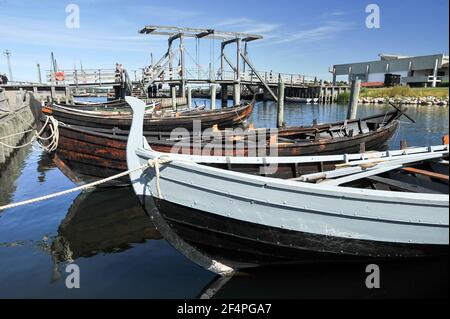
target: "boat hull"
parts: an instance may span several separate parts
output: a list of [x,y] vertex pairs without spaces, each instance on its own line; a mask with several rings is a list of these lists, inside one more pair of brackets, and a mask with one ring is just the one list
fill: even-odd
[[[364,260],[421,258],[448,254],[448,195],[421,194],[420,199],[414,194],[314,185],[255,176],[216,169],[202,165],[179,162],[163,164],[157,177],[152,169],[131,174],[134,189],[139,199],[159,231],[174,247],[193,261],[209,270],[222,274],[227,273],[229,269],[236,269],[277,264],[286,264],[336,260]],[[138,160],[131,168],[157,157],[140,155]]]
[[[144,123],[145,130],[152,131],[170,132],[175,129],[180,128],[186,129],[190,131],[194,130],[194,128],[203,130],[216,125],[221,128],[229,128],[241,124],[249,117],[253,109],[254,101],[245,105],[232,107],[219,110],[212,110],[201,112],[196,111],[189,114],[180,114],[179,116],[163,117],[157,117],[147,116]],[[131,125],[132,117],[130,112],[126,112],[122,115],[108,115],[108,111],[96,115],[94,114],[80,113],[75,110],[69,110],[50,106],[42,107],[43,114],[55,117],[57,120],[66,124],[93,128],[129,130]],[[195,123],[198,123],[198,127],[195,127]]]
[[[149,147],[143,138],[141,102],[132,98],[128,98],[135,113],[127,145],[127,162],[134,191],[157,228],[167,241],[188,258],[205,268],[219,274],[226,274],[240,268],[271,264],[304,262],[308,257],[328,259],[351,258],[409,258],[448,254],[449,233],[448,194],[434,194],[399,192],[336,186],[324,183],[314,184],[250,175],[199,164],[191,157],[156,152]],[[432,155],[437,158],[449,150],[445,145],[442,154]]]
[[[168,201],[156,198],[145,198],[149,202],[145,207],[150,207],[150,202],[154,199],[158,212],[153,211],[149,214],[159,214],[174,232],[185,241],[200,251],[225,264],[235,269],[282,264],[305,263],[331,261],[365,260],[370,261],[377,259],[418,257],[448,255],[448,245],[430,245],[395,243],[353,239],[288,230],[276,227],[272,227],[221,216],[189,207],[174,204]],[[250,212],[255,215],[259,212]]]
[[[76,183],[91,182],[117,174],[126,170],[126,150],[127,136],[101,133],[93,131],[88,128],[79,128],[68,126],[59,126],[60,134],[58,148],[54,154],[55,162],[64,174]],[[307,142],[308,143],[287,143],[279,144],[277,148],[277,156],[325,155],[334,154],[359,153],[363,144],[365,150],[380,150],[398,129],[398,122],[394,121],[382,129],[350,138],[340,138]],[[284,178],[294,178],[303,174],[334,168],[334,163],[322,164],[313,163],[298,166],[292,165],[279,165],[274,176]],[[155,139],[154,135],[146,139],[153,149],[160,152],[173,152],[174,143]],[[234,165],[231,170],[253,174],[259,174],[261,165]],[[222,147],[223,155],[248,156],[248,149],[244,148],[240,149],[232,146],[230,150]],[[191,144],[187,147],[179,148],[179,152],[187,150],[188,154],[200,153],[207,155],[219,155],[212,153],[214,148],[207,154],[204,150]],[[124,177],[105,184],[102,186],[124,186],[129,185],[129,177]],[[293,134],[291,129],[279,132],[279,136]],[[218,168],[231,169],[226,165],[217,165]]]

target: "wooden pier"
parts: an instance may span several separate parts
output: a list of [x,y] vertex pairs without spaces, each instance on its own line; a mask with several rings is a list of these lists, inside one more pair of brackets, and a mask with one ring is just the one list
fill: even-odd
[[25,82],[15,82],[5,85],[0,85],[0,89],[3,89],[5,96],[10,99],[15,99],[16,94],[19,92],[23,93],[27,92],[33,94],[33,99],[43,103],[53,100],[59,102],[69,102],[73,100],[72,94],[71,90],[69,86],[65,84],[48,84]]
[[16,147],[24,141],[27,137],[26,131],[31,129],[34,127],[35,121],[34,116],[32,111],[30,95],[23,91],[17,91],[13,99],[6,96],[4,88],[0,87],[0,170],[6,164],[11,156],[15,153]]

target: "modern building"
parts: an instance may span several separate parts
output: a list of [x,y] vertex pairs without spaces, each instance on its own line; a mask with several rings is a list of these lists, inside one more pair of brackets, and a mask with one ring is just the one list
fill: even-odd
[[432,87],[436,87],[438,83],[449,81],[449,56],[442,54],[423,56],[407,56],[384,54],[380,54],[380,60],[367,62],[334,65],[330,70],[333,75],[333,82],[335,83],[338,76],[346,76],[346,80],[351,81],[357,79],[367,83],[384,83],[386,74],[393,74],[400,75],[402,85]]

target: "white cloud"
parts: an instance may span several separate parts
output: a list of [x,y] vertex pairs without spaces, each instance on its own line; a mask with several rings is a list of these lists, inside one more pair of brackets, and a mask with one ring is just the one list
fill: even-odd
[[[233,19],[224,20],[215,24],[215,28],[225,28],[229,30],[240,32],[260,34],[264,36],[265,41],[256,43],[252,46],[257,47],[270,45],[296,42],[301,43],[318,41],[335,37],[340,33],[351,29],[353,24],[339,21],[328,21],[322,22],[322,24],[311,28],[300,30],[296,32],[287,32],[281,33],[282,25],[278,24],[263,23],[247,18],[235,18]],[[344,12],[336,11],[325,13],[329,17],[337,17],[347,14]]]
[[231,31],[246,33],[262,34],[267,38],[265,33],[269,33],[277,30],[280,26],[279,24],[263,23],[250,19],[246,18],[235,18],[221,21],[215,24],[215,28],[225,28]]
[[148,52],[148,47],[149,43],[156,44],[160,42],[159,39],[136,35],[114,35],[94,34],[89,28],[71,29],[67,29],[63,26],[51,25],[46,21],[28,19],[26,25],[20,18],[0,16],[2,23],[2,28],[0,28],[0,41],[12,43],[19,43],[31,45],[71,48],[91,49],[96,49],[112,51],[139,52]]
[[318,17],[322,19],[324,18],[337,17],[343,16],[348,14],[346,13],[348,12],[340,11],[333,11],[331,12],[325,12]]
[[240,25],[246,24],[247,25],[255,21],[252,20],[247,18],[232,18],[234,19],[229,19],[221,21],[215,24],[216,27],[224,27]]
[[323,40],[330,39],[334,37],[338,34],[345,31],[352,29],[352,24],[344,22],[331,21],[323,24],[319,26],[312,28],[298,31],[288,35],[275,42],[278,43],[303,42],[311,42]]
[[143,14],[164,19],[173,20],[187,19],[195,17],[201,15],[201,12],[196,11],[179,9],[169,7],[154,5],[141,4],[143,5],[139,5],[131,6],[134,12],[138,12]]

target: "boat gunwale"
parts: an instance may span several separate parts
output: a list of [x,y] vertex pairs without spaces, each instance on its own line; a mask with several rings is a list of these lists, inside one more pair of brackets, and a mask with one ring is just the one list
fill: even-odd
[[[164,165],[174,165],[178,168],[192,170],[194,174],[207,175],[217,178],[226,179],[236,181],[238,178],[241,182],[250,183],[256,186],[281,190],[290,192],[313,193],[327,196],[354,199],[375,202],[389,202],[399,204],[403,201],[420,206],[430,205],[443,206],[449,206],[449,194],[433,194],[402,192],[395,192],[382,190],[362,189],[351,187],[338,186],[322,184],[314,184],[303,182],[270,177],[253,175],[240,172],[231,171],[220,168],[200,164],[188,158],[193,156],[169,153],[163,153],[143,148],[139,148],[134,153],[142,160],[155,159],[157,158],[170,159],[169,163]],[[446,149],[444,154],[448,154],[448,145],[443,145]],[[287,159],[294,159],[297,157],[287,157]],[[161,172],[165,169],[163,165]],[[357,197],[362,195],[363,199]],[[164,178],[162,174],[160,178]]]
[[[399,120],[393,119],[385,124],[385,125],[375,130],[371,130],[366,133],[360,133],[354,136],[348,136],[325,138],[318,140],[298,140],[292,139],[292,143],[288,144],[279,143],[277,147],[286,148],[311,147],[323,145],[331,145],[348,141],[355,141],[362,139],[373,137],[374,138],[379,135],[387,132],[391,129],[398,129]],[[120,133],[126,133],[126,130],[104,129],[100,129],[77,125],[67,124],[64,127],[80,133],[106,138],[111,138],[127,142],[128,136]],[[175,143],[182,143],[183,141],[178,140],[170,141],[171,132],[144,131],[144,136],[156,136],[167,135],[169,139],[153,140],[150,142],[160,145],[172,145]],[[296,134],[302,134],[306,132],[293,132],[297,128],[293,127],[294,128],[282,129],[281,132],[281,137],[286,132]],[[254,130],[255,134],[268,133],[272,135],[277,133],[271,133],[270,129],[263,128]],[[317,128],[313,127],[298,127],[298,129],[308,129],[312,132]],[[214,135],[213,141],[201,141],[205,143],[220,142]],[[246,136],[247,132],[243,132],[238,134],[234,134],[231,136]],[[226,132],[221,130],[218,134],[222,134],[222,138],[224,140]],[[377,116],[371,116],[369,119],[382,117],[384,115],[379,115]],[[344,123],[344,121],[329,125],[339,125],[340,123]],[[186,141],[187,144],[192,144],[192,140]],[[365,122],[369,118],[365,118],[360,120]],[[251,130],[247,133],[251,135]]]
[[[254,101],[246,103],[221,109],[205,110],[196,114],[185,114],[181,113],[179,117],[174,116],[170,117],[157,117],[149,116],[152,114],[145,114],[145,120],[148,121],[153,121],[151,120],[160,121],[178,119],[187,119],[211,116],[218,115],[227,115],[231,113],[235,113],[239,116],[238,112],[243,112],[254,106]],[[66,115],[78,116],[82,118],[93,119],[105,119],[105,115],[112,119],[128,120],[132,120],[133,116],[131,111],[123,115],[111,114],[107,111],[98,112],[98,114],[87,114],[79,112],[76,110],[67,110],[67,108],[60,108],[55,105],[47,105],[42,108],[50,110],[49,114],[51,115],[51,112],[56,111]]]

